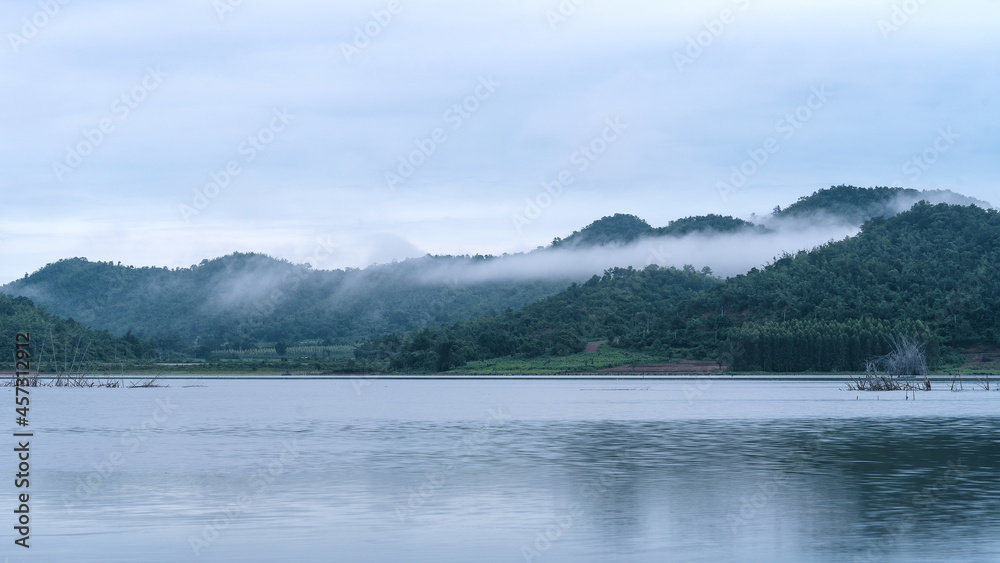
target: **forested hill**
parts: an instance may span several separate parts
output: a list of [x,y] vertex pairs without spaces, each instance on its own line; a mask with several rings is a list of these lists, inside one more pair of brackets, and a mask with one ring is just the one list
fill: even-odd
[[882,187],[868,188],[840,185],[816,192],[809,196],[802,197],[795,203],[784,209],[776,208],[773,216],[778,219],[809,219],[819,215],[857,225],[876,217],[890,217],[910,208],[919,201],[926,201],[933,204],[944,203],[959,205],[974,205],[986,209],[992,207],[989,203],[945,190],[928,190],[920,191],[912,189]]
[[94,361],[109,362],[156,358],[156,343],[140,340],[130,333],[118,339],[103,331],[95,331],[82,326],[73,319],[64,319],[47,313],[24,297],[13,298],[0,293],[0,341],[11,350],[0,364],[4,370],[14,371],[13,352],[15,337],[18,333],[28,333],[30,337],[30,355],[32,372],[39,367],[48,372],[58,371],[80,373]]
[[[998,212],[973,206],[932,205],[921,202],[908,211],[888,219],[874,218],[865,224],[860,235],[792,256],[783,257],[767,268],[730,279],[716,290],[688,304],[687,319],[707,310],[724,310],[739,314],[725,317],[727,327],[740,327],[730,332],[736,368],[774,369],[761,355],[788,356],[796,345],[782,325],[793,319],[812,323],[850,361],[816,360],[819,364],[857,367],[858,354],[848,354],[841,349],[850,346],[857,333],[849,323],[861,320],[880,322],[887,332],[892,322],[919,322],[922,327],[911,326],[909,332],[924,332],[924,340],[952,348],[1000,344],[1000,218]],[[885,343],[885,337],[871,333],[871,337]]]
[[[802,248],[801,227],[823,223],[816,214],[844,223],[871,217],[891,216],[920,199],[974,201],[950,192],[922,192],[892,188],[859,188],[839,186],[806,196],[766,221],[775,231],[737,218],[712,215],[677,219],[662,227],[653,227],[637,216],[620,214],[607,216],[542,249],[524,254],[493,256],[430,256],[362,269],[318,270],[262,255],[237,253],[184,268],[133,267],[78,258],[61,260],[0,288],[6,294],[28,297],[52,314],[75,319],[85,326],[142,339],[156,339],[160,351],[203,355],[220,348],[243,350],[282,341],[351,346],[380,334],[412,332],[515,310],[562,291],[575,281],[587,295],[604,296],[604,290],[626,296],[624,285],[642,287],[643,299],[627,299],[617,314],[605,315],[603,305],[587,303],[588,325],[553,325],[553,329],[578,340],[612,337],[621,343],[648,351],[685,350],[702,358],[716,354],[722,332],[712,331],[712,341],[691,334],[696,324],[671,320],[671,336],[653,330],[684,292],[705,289],[714,280],[694,272],[654,274],[613,267],[666,262],[674,249],[691,262],[711,253],[723,266],[738,246],[757,248]],[[563,350],[567,347],[530,344],[533,338],[513,335],[512,353],[536,353],[539,349]],[[643,336],[624,330],[621,318],[634,322],[647,317],[654,310],[661,320],[642,320]],[[594,286],[583,284],[589,276],[611,266],[613,275]],[[665,291],[669,304],[653,295],[647,284]],[[811,288],[810,299],[821,301],[822,285]],[[691,286],[688,276],[706,278]],[[742,272],[757,259],[729,272]],[[850,263],[865,263],[866,256],[860,255]],[[644,309],[642,301],[662,303]],[[719,304],[729,312],[737,306]],[[783,307],[786,318],[794,307]],[[696,246],[700,253],[683,252]]]
[[[840,222],[858,226],[874,217],[890,217],[911,207],[919,201],[965,205],[975,205],[985,209],[992,207],[989,203],[945,190],[922,190],[882,187],[869,188],[841,185],[818,191],[803,197],[785,209],[777,206],[769,219],[777,221],[794,219],[810,221],[822,220]],[[634,215],[618,213],[598,220],[566,237],[553,239],[552,248],[599,246],[630,243],[642,238],[659,237],[681,237],[695,233],[708,235],[741,233],[752,234],[764,234],[772,232],[768,227],[738,218],[713,214],[676,219],[661,227],[653,227],[647,221]]]
[[[353,345],[374,335],[417,330],[519,308],[559,292],[573,282],[584,282],[590,272],[583,275],[548,271],[546,252],[572,249],[550,247],[533,254],[534,261],[526,265],[514,262],[526,256],[430,256],[360,269],[316,270],[259,254],[237,253],[184,268],[135,267],[78,258],[60,260],[1,288],[7,294],[30,297],[51,312],[119,336],[131,333],[141,338],[155,338],[161,351],[205,354],[213,349],[253,349],[262,343],[316,341],[329,345]],[[743,221],[715,216],[682,219],[655,230],[639,218],[618,215],[584,229],[592,244],[632,241],[640,233],[669,233],[679,236],[697,231],[731,232],[753,226]],[[504,271],[517,267],[523,274],[508,278]]]
[[234,254],[186,268],[137,268],[77,258],[61,260],[2,288],[5,293],[25,296],[46,305],[48,311],[121,336],[131,332],[143,338],[155,338],[163,351],[222,348],[254,348],[259,342],[324,340],[326,344],[351,345],[374,334],[420,328],[474,317],[480,314],[517,308],[555,293],[569,284],[570,279],[509,280],[456,283],[447,279],[425,279],[443,265],[473,265],[492,259],[485,257],[428,257],[356,270],[316,270],[259,254]]
[[623,214],[616,214],[598,220],[565,238],[557,238],[553,240],[552,247],[556,248],[594,246],[601,246],[611,244],[626,244],[644,237],[668,236],[679,237],[694,233],[713,234],[747,232],[751,231],[759,233],[767,232],[766,228],[741,219],[713,214],[679,219],[671,222],[665,227],[654,228],[644,220],[633,215]]
[[890,218],[876,218],[867,222],[858,236],[780,258],[768,266],[718,283],[696,272],[651,267],[641,271],[612,271],[520,311],[369,342],[360,352],[369,357],[383,357],[394,370],[432,370],[457,366],[466,361],[513,355],[563,354],[581,350],[585,341],[603,341],[666,358],[682,356],[723,361],[735,369],[777,371],[858,370],[866,357],[887,351],[889,335],[903,333],[926,341],[932,364],[951,348],[1000,344],[1000,214],[980,208],[919,203],[910,210]]
[[499,315],[489,315],[465,322],[403,334],[382,335],[363,343],[355,353],[360,359],[382,361],[386,370],[439,372],[463,365],[467,362],[506,356],[530,358],[545,355],[560,356],[582,351],[587,340],[620,339],[615,345],[628,346],[658,354],[669,354],[671,335],[660,327],[663,319],[677,318],[679,305],[719,283],[718,279],[689,267],[680,270],[652,265],[643,270],[615,268],[582,284],[574,284],[558,294],[518,310]]

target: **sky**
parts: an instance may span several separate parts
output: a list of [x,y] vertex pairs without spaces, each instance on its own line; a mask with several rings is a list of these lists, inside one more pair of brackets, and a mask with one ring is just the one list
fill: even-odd
[[936,0],[804,2],[749,0],[681,2],[641,0],[353,1],[176,0],[108,1],[32,0],[0,4],[0,123],[0,185],[4,199],[0,229],[0,284],[60,259],[78,256],[139,266],[184,267],[233,252],[258,252],[323,269],[358,267],[421,255],[521,252],[539,247],[614,212],[636,214],[656,227],[681,217],[713,212],[747,218],[837,184],[947,189],[996,203],[1000,69],[997,2]]

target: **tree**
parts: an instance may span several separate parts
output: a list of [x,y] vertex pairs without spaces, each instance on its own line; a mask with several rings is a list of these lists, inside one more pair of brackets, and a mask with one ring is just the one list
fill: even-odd
[[279,356],[284,357],[287,350],[287,344],[282,341],[278,341],[274,347],[276,352]]

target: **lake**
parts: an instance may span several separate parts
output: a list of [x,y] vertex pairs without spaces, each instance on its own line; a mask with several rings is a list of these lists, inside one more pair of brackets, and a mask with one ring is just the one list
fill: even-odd
[[950,392],[942,381],[913,400],[902,392],[858,393],[835,381],[657,380],[220,380],[171,380],[169,388],[125,389],[40,388],[31,390],[31,551],[13,545],[16,456],[9,447],[0,467],[7,467],[8,485],[2,488],[8,561],[484,562],[843,561],[1000,561],[1000,393],[978,390],[966,380],[964,392]]

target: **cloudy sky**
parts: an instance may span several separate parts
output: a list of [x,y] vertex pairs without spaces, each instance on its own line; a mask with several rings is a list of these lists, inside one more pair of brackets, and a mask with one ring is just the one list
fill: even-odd
[[354,267],[427,253],[513,252],[536,248],[610,213],[634,213],[656,226],[682,216],[715,212],[747,217],[837,183],[950,189],[996,203],[1000,73],[999,4],[991,1],[879,1],[795,2],[776,0],[665,1],[637,0],[354,1],[176,0],[118,1],[18,0],[0,5],[3,39],[0,54],[3,220],[0,224],[0,282],[10,281],[57,259],[76,256],[141,265],[185,266],[235,251],[258,251],[321,268]]

